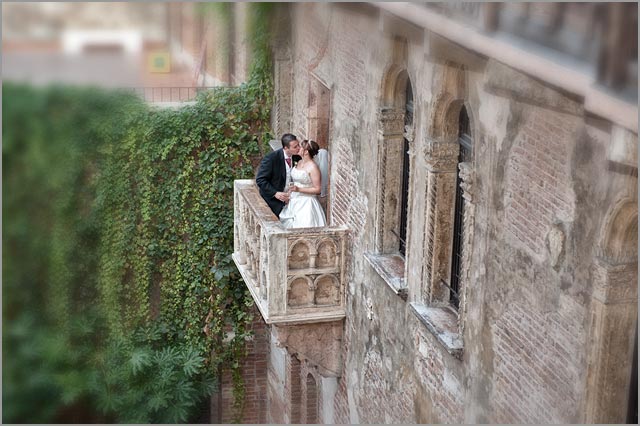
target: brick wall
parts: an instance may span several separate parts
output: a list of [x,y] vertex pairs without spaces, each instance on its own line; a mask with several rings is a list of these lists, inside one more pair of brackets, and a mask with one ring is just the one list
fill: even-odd
[[365,200],[359,190],[359,186],[357,178],[356,160],[354,157],[353,152],[348,141],[344,139],[338,139],[334,145],[333,154],[333,171],[332,180],[335,186],[331,212],[332,212],[332,224],[338,225],[345,224],[353,231],[351,238],[356,239],[362,234],[366,220],[366,213],[367,213]]
[[453,368],[447,363],[456,362],[448,353],[444,352],[442,348],[432,335],[425,330],[422,326],[418,326],[416,337],[416,369],[419,382],[426,390],[430,401],[429,408],[423,410],[428,412],[428,416],[433,422],[446,423],[464,423],[464,408],[463,401],[464,391],[462,382],[456,375],[457,368]]
[[413,395],[412,382],[403,379],[396,381],[397,387],[391,387],[388,377],[401,369],[401,366],[394,366],[394,362],[390,359],[385,360],[377,350],[371,350],[366,353],[363,367],[362,384],[359,396],[360,400],[359,409],[362,423],[414,423],[413,408]]
[[339,424],[346,424],[350,423],[347,394],[347,385],[346,374],[343,374],[340,378],[338,382],[338,390],[335,397],[334,404],[334,423]]
[[[251,327],[255,334],[252,340],[247,343],[247,357],[241,361],[240,369],[245,387],[245,404],[241,423],[266,423],[267,397],[267,361],[269,353],[269,331],[258,310],[254,306],[252,314],[254,318]],[[229,371],[224,371],[221,384],[220,418],[222,423],[229,423],[234,421],[233,402],[233,384],[231,375]]]
[[495,360],[494,364],[493,413],[493,423],[561,423],[567,420],[567,414],[574,411],[579,402],[580,391],[575,385],[582,382],[580,368],[584,360],[584,354],[580,354],[583,343],[580,338],[583,334],[584,308],[567,296],[561,294],[559,311],[543,312],[534,308],[535,302],[516,301],[509,303],[506,310],[493,324]]
[[367,44],[370,39],[370,29],[362,25],[358,16],[347,13],[342,13],[334,17],[335,22],[334,28],[339,29],[340,35],[334,39],[334,50],[331,55],[338,58],[334,76],[336,84],[335,101],[335,111],[337,116],[351,119],[358,123],[366,103],[374,100],[363,95],[369,93],[366,83],[367,68],[365,64],[365,56],[369,51]]
[[321,4],[305,3],[298,5],[293,19],[300,22],[300,25],[294,25],[294,38],[296,47],[294,55],[293,73],[294,81],[293,104],[293,133],[300,137],[308,138],[308,108],[310,80],[309,72],[324,52],[320,47],[322,42],[326,38],[323,29],[319,26],[320,20],[317,13],[324,6]]
[[571,185],[570,162],[570,155],[574,141],[574,134],[578,121],[576,117],[561,114],[532,107],[525,113],[526,119],[514,142],[506,174],[505,209],[506,217],[505,228],[512,234],[531,252],[541,257],[545,247],[545,238],[551,225],[557,220],[569,221],[573,218],[575,198]]

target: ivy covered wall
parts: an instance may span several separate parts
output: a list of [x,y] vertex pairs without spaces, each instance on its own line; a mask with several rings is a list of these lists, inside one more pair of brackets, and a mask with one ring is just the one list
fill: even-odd
[[215,389],[219,365],[234,370],[236,411],[240,417],[244,390],[237,370],[243,354],[252,301],[231,260],[233,241],[233,179],[253,177],[255,161],[267,147],[272,90],[268,37],[269,4],[257,4],[252,8],[254,59],[248,84],[203,93],[195,104],[175,110],[153,109],[127,94],[88,89],[56,87],[41,89],[5,84],[3,90],[3,422],[30,422],[99,421],[103,422],[168,423],[194,421],[199,406]]

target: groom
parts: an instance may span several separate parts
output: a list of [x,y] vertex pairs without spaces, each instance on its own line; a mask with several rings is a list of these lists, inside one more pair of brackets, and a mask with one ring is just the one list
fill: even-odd
[[294,162],[300,160],[299,151],[299,142],[295,135],[287,133],[281,137],[282,148],[267,154],[261,161],[256,177],[256,183],[259,188],[260,193],[276,216],[278,216],[285,205],[289,200],[289,193],[285,191],[285,186],[292,167]]

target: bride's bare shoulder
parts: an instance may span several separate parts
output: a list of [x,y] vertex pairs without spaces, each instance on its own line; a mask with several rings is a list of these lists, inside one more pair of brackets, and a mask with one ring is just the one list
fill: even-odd
[[318,166],[314,161],[310,161],[308,166],[310,171],[312,170],[319,171],[319,167]]

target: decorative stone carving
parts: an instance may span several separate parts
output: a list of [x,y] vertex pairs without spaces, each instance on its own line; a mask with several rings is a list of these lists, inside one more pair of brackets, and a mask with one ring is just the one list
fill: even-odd
[[456,172],[458,162],[459,148],[459,144],[456,142],[439,142],[429,139],[426,140],[424,154],[429,171],[440,172]]
[[314,292],[309,278],[304,276],[300,277],[296,277],[291,280],[289,287],[287,302],[288,306],[292,307],[311,306],[313,303],[313,296]]
[[404,131],[404,112],[394,109],[389,108],[387,109],[380,109],[378,116],[378,120],[380,124],[380,131],[385,137],[394,136],[402,136]]
[[626,419],[628,389],[634,339],[637,329],[637,200],[623,199],[614,205],[605,221],[600,247],[592,268],[593,286],[590,328],[590,349],[587,376],[587,393],[584,423],[623,423]]
[[378,148],[378,156],[379,160],[378,171],[379,193],[380,199],[377,203],[376,232],[376,251],[384,253],[396,251],[398,246],[398,238],[390,231],[399,229],[399,225],[402,171],[404,158],[404,114],[391,109],[383,109],[380,113],[381,129],[394,129],[390,131],[383,131],[380,137]]
[[336,277],[331,274],[325,274],[316,278],[314,300],[315,305],[337,305],[339,302],[339,283]]
[[[462,256],[461,279],[459,283],[459,288],[458,292],[460,296],[460,303],[458,311],[458,328],[460,337],[464,335],[467,303],[466,293],[467,295],[470,281],[471,265],[471,253],[474,251],[472,246],[475,220],[475,213],[476,207],[470,197],[465,199],[465,206],[463,222],[463,231],[464,239],[462,247]],[[471,187],[474,179],[470,176]],[[472,177],[472,172],[470,172]]]
[[582,422],[589,423],[624,423],[626,419],[627,400],[634,337],[636,333],[637,309],[637,263],[622,265],[608,265],[605,261],[597,260],[594,266],[594,285],[589,337],[590,347],[587,375],[586,417]]
[[299,240],[294,243],[288,258],[288,265],[289,269],[302,269],[310,267],[310,256],[311,252],[309,247],[307,243],[303,240]]
[[410,144],[414,142],[414,128],[413,124],[409,125],[405,125],[404,128],[403,136]]
[[604,304],[632,303],[637,300],[637,262],[632,262],[624,264],[611,264],[606,260],[601,258],[597,258],[593,268],[594,283],[592,297]]
[[329,239],[324,239],[319,242],[317,250],[317,254],[316,265],[318,268],[335,267],[338,259],[337,256],[337,250],[336,245],[334,241]]
[[626,198],[616,203],[607,216],[603,230],[602,241],[598,250],[598,256],[610,264],[620,264],[632,262],[637,259],[638,247],[638,223],[637,200]]
[[474,193],[473,191],[474,187],[474,183],[475,177],[473,165],[469,162],[463,162],[458,164],[458,168],[459,172],[458,175],[462,181],[460,185],[463,191],[463,198],[468,201],[472,203]]
[[565,234],[560,225],[554,224],[551,228],[547,235],[546,240],[550,258],[550,262],[553,268],[557,268],[558,266],[564,251]]
[[[421,287],[413,290],[421,302],[433,307],[449,304],[449,290],[441,281],[449,282],[455,210],[455,200],[452,194],[456,192],[457,176],[461,180],[460,184],[464,201],[464,215],[462,225],[463,235],[459,285],[458,289],[459,301],[457,323],[457,335],[461,340],[465,322],[460,321],[466,308],[465,297],[470,270],[475,212],[474,198],[475,178],[473,163],[469,162],[458,163],[460,143],[427,138],[424,153],[428,169],[426,195],[426,212],[424,238],[424,246],[425,260],[422,273]],[[452,110],[451,106],[454,101],[445,93],[437,103],[446,105],[448,110]],[[435,115],[434,120],[442,125],[448,120],[444,112],[442,116]]]
[[347,230],[345,226],[308,229],[285,229],[260,196],[252,180],[237,180],[234,185],[234,210],[235,215],[233,259],[267,324],[295,324],[337,320],[345,317],[344,286],[344,270],[347,239]]
[[275,332],[276,344],[281,347],[286,347],[289,353],[296,354],[301,361],[307,360],[318,368],[318,372],[325,377],[340,377],[342,362],[341,358],[342,350],[341,350],[343,331],[343,321],[328,322],[315,324],[280,326],[275,326]]
[[371,298],[367,298],[366,301],[366,313],[367,319],[371,320],[369,321],[373,320],[375,313],[374,315],[373,304]]

